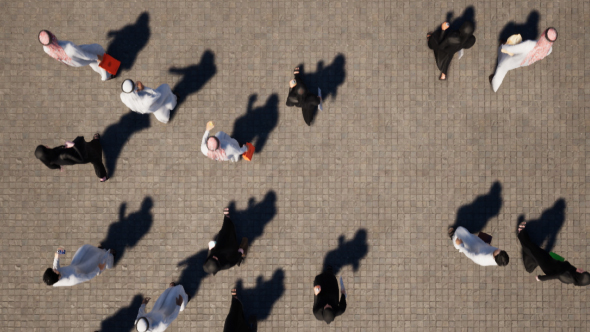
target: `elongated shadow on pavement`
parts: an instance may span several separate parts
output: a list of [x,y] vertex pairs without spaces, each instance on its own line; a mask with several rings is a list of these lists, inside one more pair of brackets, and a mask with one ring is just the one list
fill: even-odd
[[128,332],[135,331],[134,327],[134,323],[138,313],[140,307],[144,297],[140,294],[134,295],[134,297],[129,306],[121,308],[114,314],[101,322],[101,327],[100,332]]
[[496,181],[492,185],[488,193],[476,197],[474,201],[466,205],[461,206],[457,212],[456,223],[452,226],[455,230],[460,226],[466,228],[470,233],[475,234],[483,230],[489,220],[498,215],[502,206],[503,202],[501,195],[502,187],[500,182]]
[[140,210],[125,217],[126,211],[127,203],[122,203],[119,210],[119,220],[113,223],[109,227],[107,237],[100,243],[103,248],[116,250],[114,265],[117,265],[124,255],[126,250],[132,248],[137,245],[141,238],[149,232],[153,222],[153,216],[151,210],[153,206],[153,201],[151,197],[147,196],[143,201]]
[[189,95],[196,93],[216,74],[217,69],[215,63],[215,54],[210,50],[206,50],[203,54],[199,63],[182,68],[173,67],[169,69],[170,73],[183,76],[180,80],[171,90],[177,95],[177,106],[170,113],[170,121],[172,121],[178,111]]
[[[449,22],[450,27],[448,28],[451,30],[459,30],[462,24],[466,22],[473,22],[474,30],[476,29],[475,12],[475,8],[472,6],[468,6],[459,17],[453,19],[454,14],[453,10],[448,12],[447,11],[446,22]],[[440,24],[439,27],[440,30]]]
[[262,151],[270,134],[278,124],[279,115],[278,110],[278,94],[273,94],[267,98],[265,105],[256,108],[252,107],[257,99],[257,94],[252,94],[249,98],[246,114],[236,119],[231,137],[235,138],[242,146],[247,142],[252,143],[256,149],[255,154]]
[[498,40],[501,42],[505,42],[510,36],[516,34],[520,34],[523,41],[532,40],[536,40],[539,34],[538,26],[540,19],[540,15],[537,10],[533,10],[528,14],[527,21],[523,24],[518,24],[513,21],[510,22],[505,25],[499,34]]
[[317,68],[315,73],[305,73],[303,64],[299,65],[301,78],[310,92],[316,94],[319,86],[322,92],[322,96],[323,100],[327,100],[329,96],[333,101],[336,97],[338,92],[338,87],[344,83],[346,78],[346,73],[345,69],[346,61],[343,54],[338,54],[334,59],[332,63],[325,68],[323,60],[322,60],[317,63]]
[[178,263],[177,267],[185,267],[176,283],[183,286],[189,298],[188,303],[192,300],[197,293],[201,283],[206,276],[207,278],[207,273],[204,271],[203,266],[207,258],[208,250],[204,249]]
[[231,201],[228,208],[231,218],[234,223],[237,233],[242,237],[247,237],[250,245],[259,237],[263,234],[265,226],[273,219],[277,212],[276,205],[277,197],[275,191],[269,191],[261,202],[256,203],[254,198],[250,198],[248,202],[248,206],[246,210],[236,210],[235,202]]
[[358,271],[360,265],[360,261],[365,258],[368,252],[367,235],[366,229],[359,229],[352,240],[345,242],[343,234],[338,239],[338,247],[335,249],[327,253],[324,260],[323,270],[326,271],[328,266],[332,266],[334,274],[338,274],[343,267],[347,265],[352,265],[354,272]]
[[110,55],[121,62],[119,69],[119,71],[129,71],[133,66],[139,53],[147,44],[151,34],[149,24],[149,12],[143,12],[137,19],[135,23],[127,25],[119,30],[112,30],[108,32],[107,37],[112,39],[107,49],[106,53]]
[[280,268],[275,270],[271,279],[265,282],[262,275],[258,276],[256,280],[256,285],[254,288],[244,289],[242,279],[239,279],[236,283],[237,296],[243,301],[246,317],[250,315],[255,314],[258,321],[266,320],[269,316],[272,310],[273,305],[281,298],[284,293],[285,289],[284,281],[285,277],[284,271]]
[[[538,219],[527,221],[526,229],[531,241],[548,252],[552,251],[555,245],[558,233],[559,233],[565,221],[565,217],[566,203],[564,199],[560,198],[555,202],[553,206],[543,211],[541,215]],[[525,220],[525,216],[521,215],[518,220],[518,224]]]
[[112,124],[106,128],[104,132],[101,136],[101,142],[103,149],[105,160],[105,164],[109,177],[112,178],[115,174],[117,162],[125,145],[130,139],[132,135],[138,132],[150,127],[150,118],[149,116],[133,112],[128,113],[123,115],[117,123]]

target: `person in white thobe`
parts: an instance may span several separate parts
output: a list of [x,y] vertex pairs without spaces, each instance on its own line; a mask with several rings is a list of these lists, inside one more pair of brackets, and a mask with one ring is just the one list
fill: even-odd
[[39,41],[43,44],[43,48],[46,53],[55,59],[70,66],[75,67],[90,66],[93,70],[101,75],[102,82],[111,78],[111,75],[104,69],[98,66],[105,52],[104,48],[100,44],[77,45],[69,41],[59,41],[51,32],[44,30],[39,33]]
[[177,103],[177,97],[172,91],[168,84],[163,84],[154,90],[144,86],[139,80],[136,85],[132,80],[127,79],[123,82],[122,87],[123,92],[121,92],[120,97],[123,103],[130,109],[135,112],[143,114],[148,114],[153,113],[159,122],[168,123],[170,118],[170,111],[176,107]]
[[203,154],[211,159],[218,161],[230,161],[235,162],[239,161],[241,155],[244,155],[245,160],[251,160],[252,155],[254,152],[254,146],[248,143],[241,147],[237,141],[222,131],[217,132],[214,136],[209,137],[210,130],[214,128],[213,122],[208,122],[206,130],[202,139],[201,147],[201,151]]
[[479,237],[471,233],[463,227],[459,226],[454,232],[451,237],[454,247],[464,254],[475,263],[482,266],[504,266],[508,264],[508,256],[505,251],[503,251],[486,243]]
[[150,298],[146,298],[141,305],[135,322],[136,330],[140,332],[164,332],[177,317],[179,313],[184,310],[188,301],[188,297],[182,285],[178,285],[171,283],[170,287],[163,292],[156,301],[152,309],[149,313],[145,312],[147,303],[149,302]]
[[[71,264],[68,266],[60,267],[59,254],[55,253],[52,270],[48,268],[44,276],[44,281],[49,285],[54,287],[73,286],[90,280],[99,275],[105,270],[113,267],[114,258],[111,251],[99,248],[86,244],[79,248],[73,256]],[[50,279],[55,276],[55,279]]]
[[537,61],[542,59],[552,53],[552,45],[557,37],[557,31],[553,28],[548,28],[545,32],[539,39],[538,41],[528,40],[515,45],[502,44],[498,49],[498,65],[491,81],[492,86],[494,93],[498,90],[506,75],[510,70],[530,65]]

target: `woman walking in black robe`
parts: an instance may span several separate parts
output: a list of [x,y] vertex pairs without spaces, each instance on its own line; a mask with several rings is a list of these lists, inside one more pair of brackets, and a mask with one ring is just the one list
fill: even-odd
[[428,34],[427,36],[428,42],[428,47],[434,51],[437,67],[441,70],[440,80],[446,80],[450,63],[455,53],[463,49],[470,49],[475,43],[477,39],[473,36],[474,28],[474,24],[471,22],[464,22],[461,26],[459,30],[448,30],[449,26],[450,26],[448,22],[442,23],[441,30],[435,31],[432,35]]
[[577,286],[585,286],[590,284],[590,274],[581,269],[574,267],[567,261],[562,262],[554,259],[544,250],[532,242],[525,228],[526,222],[519,224],[518,237],[522,246],[523,260],[527,272],[532,273],[538,265],[546,275],[536,275],[536,281],[544,281],[557,279],[566,284],[573,284]]
[[241,301],[237,299],[236,289],[232,289],[232,301],[231,305],[230,310],[226,318],[224,326],[224,332],[255,332],[257,327],[257,321],[255,315],[251,315],[248,322],[246,320]]
[[219,271],[229,269],[237,264],[240,265],[246,253],[248,242],[247,238],[242,238],[242,243],[238,245],[235,227],[229,216],[228,207],[224,211],[224,220],[222,228],[218,234],[216,241],[211,241],[209,244],[209,255],[203,266],[204,272],[216,274]]
[[290,81],[290,88],[288,97],[285,105],[289,107],[295,106],[303,109],[302,110],[304,120],[309,127],[316,116],[321,101],[321,97],[310,93],[301,78],[299,72],[299,67],[294,68],[294,79]]
[[313,312],[317,320],[322,320],[329,324],[333,321],[335,317],[343,314],[346,309],[346,293],[343,288],[341,292],[340,301],[338,301],[339,291],[338,283],[331,266],[328,266],[327,270],[323,273],[317,276],[314,281],[314,299]]
[[80,164],[92,163],[96,174],[99,178],[101,182],[105,182],[108,178],[107,173],[102,160],[102,147],[100,143],[100,136],[97,132],[92,141],[86,142],[83,136],[79,136],[72,142],[66,142],[66,144],[51,149],[44,145],[40,145],[35,149],[35,157],[45,164],[49,169],[62,169],[62,166]]

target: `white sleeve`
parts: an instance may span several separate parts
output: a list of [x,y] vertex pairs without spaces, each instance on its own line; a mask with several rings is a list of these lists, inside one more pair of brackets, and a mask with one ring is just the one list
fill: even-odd
[[60,267],[59,259],[59,255],[57,255],[54,259],[52,268],[59,271]]
[[145,316],[145,312],[146,304],[144,304],[142,303],[139,309],[137,317],[135,322],[136,324],[139,319],[140,318]]
[[202,153],[206,156],[208,156],[207,140],[210,132],[209,130],[206,130],[202,139],[201,150]]
[[172,313],[164,319],[164,323],[167,325],[168,325],[174,321],[177,318],[180,311],[180,306],[176,305],[176,303],[173,304],[176,306],[176,307],[173,313]]
[[[505,44],[501,46],[501,49],[506,51],[515,55],[519,54],[528,53],[531,49],[530,41],[526,41],[516,45],[507,45]],[[533,41],[531,41],[535,44],[537,43]]]
[[101,46],[97,44],[83,45],[79,45],[79,46],[72,43],[72,47],[73,46],[76,48],[77,52],[76,57],[86,60],[91,61],[97,61],[98,57],[96,53],[100,52]]

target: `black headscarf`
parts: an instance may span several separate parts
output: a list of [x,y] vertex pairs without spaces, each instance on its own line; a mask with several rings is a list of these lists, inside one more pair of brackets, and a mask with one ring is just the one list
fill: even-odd
[[332,308],[326,308],[324,309],[323,310],[323,320],[328,324],[329,324],[334,320],[335,316],[334,312]]
[[54,161],[59,158],[59,154],[58,150],[60,150],[63,148],[62,146],[50,149],[42,145],[38,145],[35,151],[35,157],[45,164],[48,168],[53,169],[59,168],[59,166],[55,165]]
[[580,273],[575,272],[574,274],[573,272],[574,283],[575,285],[580,286],[585,286],[590,284],[590,273],[586,272]]

